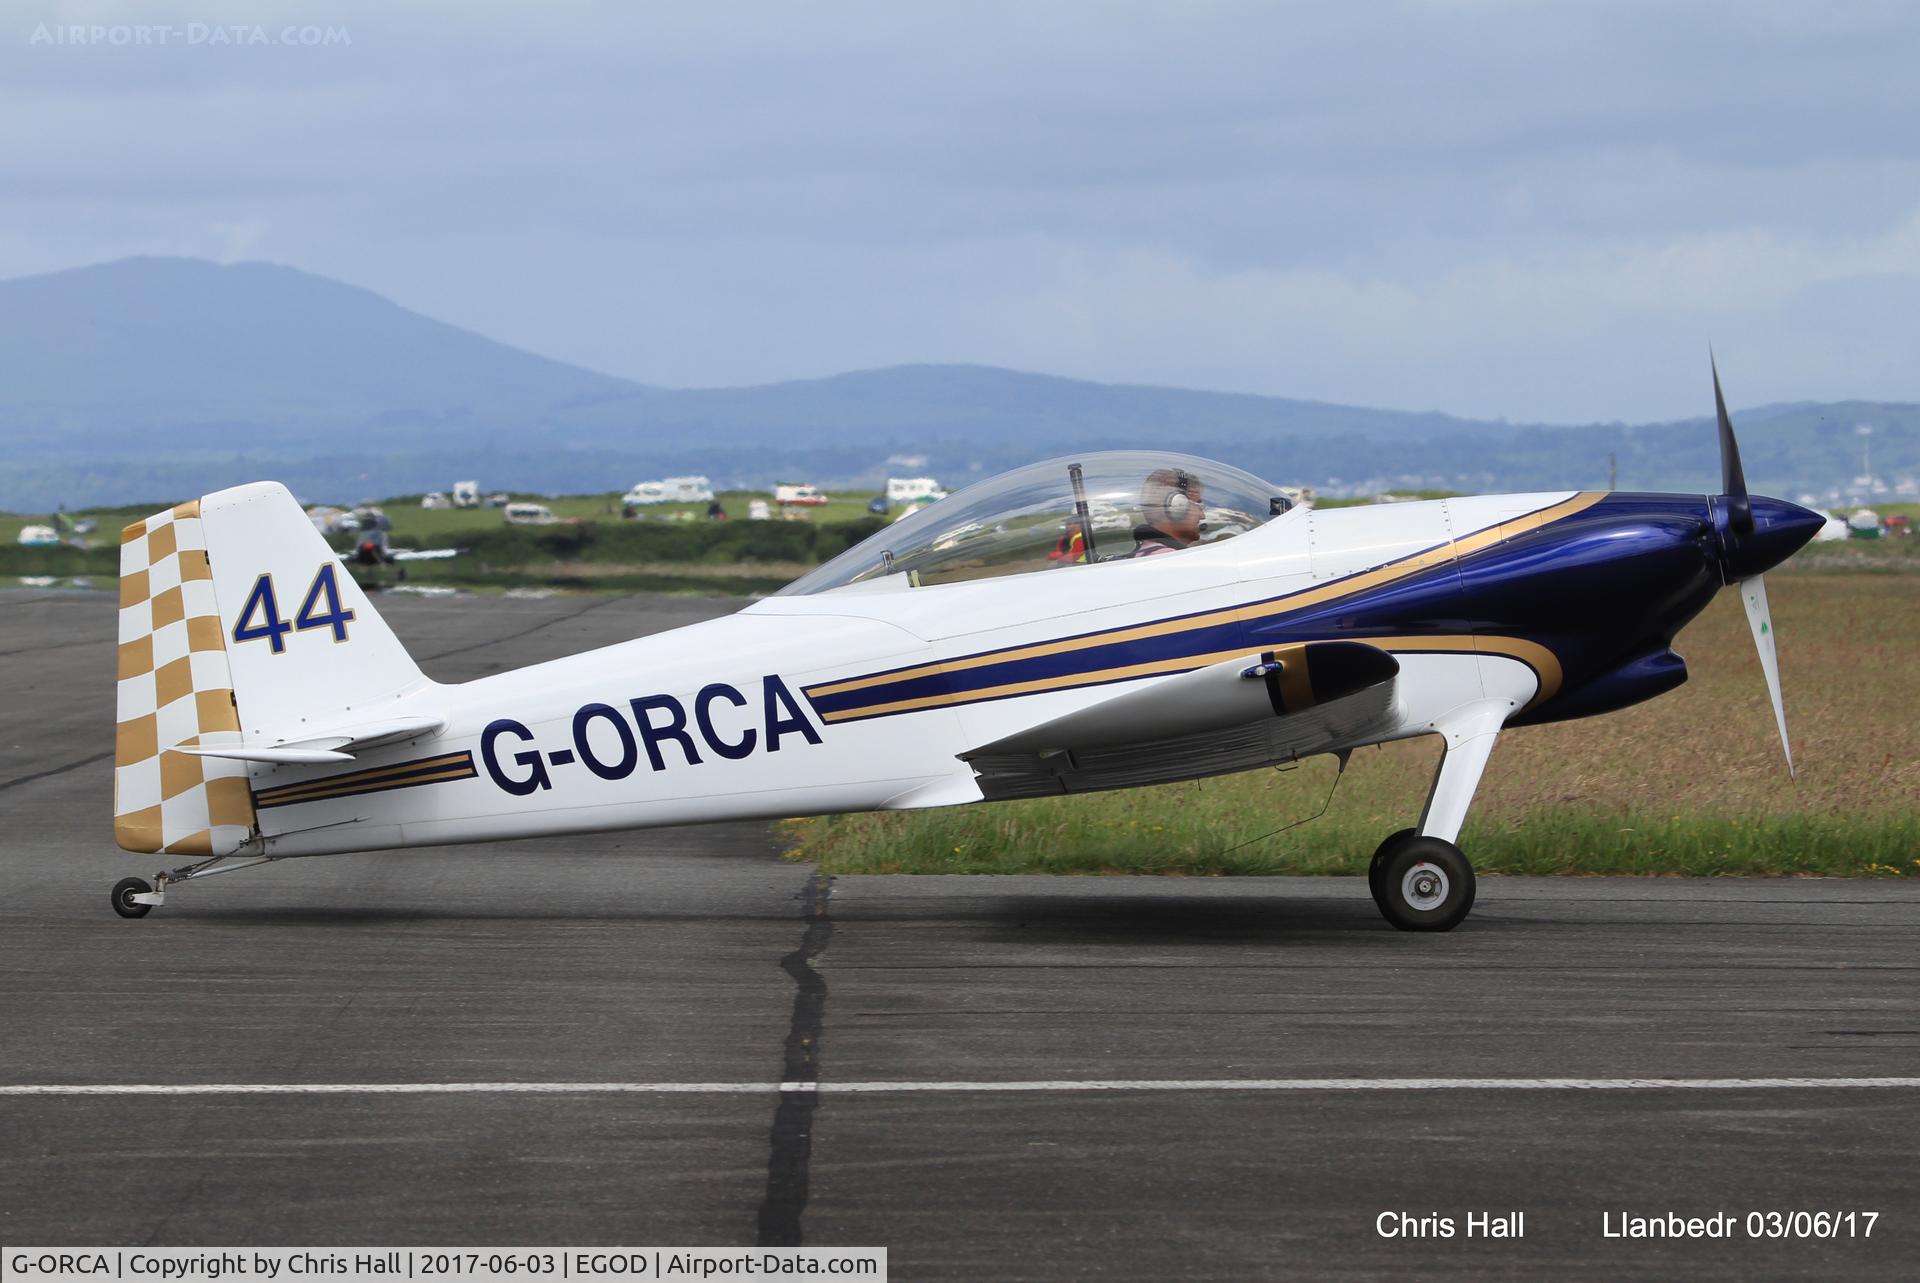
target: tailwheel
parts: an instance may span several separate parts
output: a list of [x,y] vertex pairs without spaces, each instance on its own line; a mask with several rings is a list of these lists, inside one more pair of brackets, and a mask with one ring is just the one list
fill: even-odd
[[278,857],[261,855],[243,856],[229,854],[209,857],[196,863],[158,872],[151,884],[144,879],[133,877],[123,879],[115,885],[111,893],[114,910],[122,917],[136,918],[145,916],[152,908],[163,904],[168,890],[177,884],[222,873],[232,872],[274,862]]
[[1461,850],[1451,842],[1434,837],[1414,836],[1402,839],[1397,835],[1382,846],[1383,862],[1377,859],[1378,873],[1375,899],[1382,913],[1396,929],[1412,931],[1447,931],[1467,917],[1474,901],[1476,889],[1474,872]]
[[153,907],[152,903],[141,898],[152,894],[155,888],[143,878],[129,877],[117,882],[111,891],[111,902],[116,913],[125,918],[140,918],[148,914]]

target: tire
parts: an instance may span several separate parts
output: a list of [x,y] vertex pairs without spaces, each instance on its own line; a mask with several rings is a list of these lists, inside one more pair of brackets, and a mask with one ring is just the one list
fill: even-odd
[[145,879],[130,877],[117,882],[110,893],[114,911],[123,918],[138,918],[146,916],[152,909],[153,905],[132,901],[132,895],[151,893],[153,888]]
[[1411,931],[1449,931],[1467,916],[1476,894],[1474,871],[1462,852],[1453,843],[1431,837],[1415,837],[1400,844],[1382,864],[1378,902],[1382,913],[1396,929]]
[[1417,836],[1417,830],[1410,827],[1401,830],[1391,835],[1380,844],[1371,860],[1367,874],[1369,890],[1377,906],[1382,902],[1382,872],[1387,861],[1400,844]]

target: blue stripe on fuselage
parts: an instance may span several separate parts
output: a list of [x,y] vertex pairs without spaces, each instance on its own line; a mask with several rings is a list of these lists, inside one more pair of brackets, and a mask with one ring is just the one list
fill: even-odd
[[[1013,657],[995,663],[985,654],[965,657],[965,668],[913,665],[894,681],[873,673],[858,689],[833,691],[843,680],[808,687],[807,698],[824,721],[842,722],[889,714],[895,706],[946,707],[1004,697],[1000,689],[1035,682],[1058,682],[1057,690],[1127,679],[1133,666],[1172,663],[1233,650],[1255,652],[1299,641],[1473,635],[1519,638],[1546,646],[1564,665],[1563,692],[1643,651],[1648,637],[1670,637],[1709,600],[1719,581],[1699,549],[1700,530],[1710,528],[1703,496],[1614,494],[1584,510],[1458,559],[1297,610],[1258,613],[1308,589],[1239,606],[1254,618],[1219,622],[1219,609],[1004,648]],[[1164,627],[1163,633],[1111,642],[1101,638]]]

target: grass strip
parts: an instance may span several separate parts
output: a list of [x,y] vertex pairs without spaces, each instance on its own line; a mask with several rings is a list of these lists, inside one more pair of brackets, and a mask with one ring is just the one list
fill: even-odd
[[[953,874],[1141,874],[1174,876],[1359,875],[1392,824],[1336,821],[1305,825],[1277,838],[1228,849],[1263,832],[1222,823],[1203,832],[1179,831],[1136,814],[1067,811],[1057,799],[994,806],[802,819],[786,823],[790,858],[817,862],[829,874],[878,873]],[[1518,875],[1616,875],[1920,877],[1920,820],[1912,815],[1770,817],[1757,821],[1709,813],[1674,817],[1627,814],[1603,815],[1544,811],[1495,823],[1469,823],[1460,841],[1480,873]]]
[[[1676,691],[1614,714],[1506,732],[1495,750],[1460,842],[1478,869],[1496,873],[1920,876],[1920,755],[1914,748],[1913,710],[1920,707],[1920,652],[1912,627],[1920,615],[1920,576],[1805,574],[1781,578],[1771,595],[1797,775],[1788,776],[1742,608],[1725,592],[1677,639],[1691,678]],[[1332,759],[1317,757],[1288,772],[1260,771],[1152,788],[913,812],[825,817],[788,826],[797,858],[817,860],[827,872],[1251,874],[1360,873],[1383,837],[1416,822],[1437,760],[1438,742],[1426,737],[1357,752],[1322,818],[1268,839],[1262,835],[1319,811],[1335,776]]]

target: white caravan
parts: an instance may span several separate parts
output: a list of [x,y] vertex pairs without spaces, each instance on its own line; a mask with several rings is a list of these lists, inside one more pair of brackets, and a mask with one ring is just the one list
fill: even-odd
[[890,505],[906,504],[921,500],[938,500],[946,497],[948,492],[940,487],[939,483],[932,478],[890,478],[886,486],[886,498]]
[[829,503],[829,497],[812,484],[778,483],[775,488],[774,502],[782,506],[822,506]]
[[635,484],[623,499],[623,505],[635,507],[664,504],[703,503],[712,501],[716,497],[706,476],[671,477],[658,481],[646,481]]

